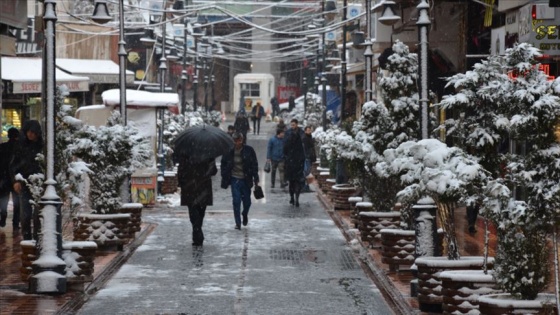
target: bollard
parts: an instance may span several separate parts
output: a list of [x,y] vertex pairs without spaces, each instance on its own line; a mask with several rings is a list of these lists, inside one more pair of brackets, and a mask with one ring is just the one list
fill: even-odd
[[413,206],[415,216],[416,246],[415,257],[428,256],[441,256],[440,248],[435,244],[439,244],[438,240],[436,218],[437,206],[431,197],[425,197],[417,201],[416,205]]

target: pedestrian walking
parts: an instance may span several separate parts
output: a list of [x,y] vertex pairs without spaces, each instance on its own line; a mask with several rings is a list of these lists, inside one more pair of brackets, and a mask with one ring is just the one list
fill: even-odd
[[41,125],[37,120],[28,120],[23,125],[17,146],[14,151],[14,157],[11,162],[9,169],[11,178],[13,182],[13,188],[20,199],[20,220],[22,231],[23,240],[37,239],[37,235],[40,223],[37,209],[32,206],[31,201],[33,197],[31,192],[26,184],[32,174],[43,174],[41,166],[36,159],[37,155],[43,153],[43,141]]
[[[311,165],[316,159],[315,142],[312,136],[312,130],[311,126],[307,126],[304,130],[304,136],[302,140],[305,152],[304,176],[307,178],[311,171]],[[303,192],[311,192],[309,185],[305,179],[305,184],[303,188]]]
[[[234,148],[222,156],[221,163],[221,187],[227,189],[231,184],[231,188],[235,225],[235,229],[240,229],[241,223],[245,226],[248,224],[248,214],[251,204],[251,187],[259,185],[258,162],[254,149],[250,146],[244,144],[243,134],[237,132],[232,136],[235,144]],[[241,213],[241,203],[243,203],[243,210]],[[242,215],[243,221],[241,222],[240,214]]]
[[[299,207],[299,197],[305,180],[304,175],[305,153],[301,135],[298,130],[293,130],[286,136],[286,140],[284,146],[285,168],[285,176],[289,183],[290,204]],[[296,122],[296,128],[302,130],[297,125],[297,119]]]
[[190,221],[192,226],[192,246],[203,246],[204,236],[202,229],[203,222],[207,206],[212,206],[213,202],[212,182],[211,177],[217,174],[217,170],[214,159],[209,159],[199,162],[194,161],[188,157],[183,157],[179,159],[178,173],[177,173],[179,185],[181,188],[181,205],[188,207]]
[[283,188],[287,185],[284,176],[284,152],[283,154],[284,146],[284,137],[285,131],[282,129],[277,129],[276,135],[270,138],[268,142],[267,149],[267,161],[271,163],[271,188],[275,188],[276,171],[278,170],[280,183],[280,187]]
[[289,105],[289,111],[291,112],[295,107],[295,98],[293,92],[290,96],[288,101]]
[[285,123],[283,118],[280,118],[277,124],[277,130],[282,130],[286,131],[287,129],[287,125]]
[[278,98],[275,96],[273,96],[270,101],[270,102],[272,109],[272,117],[273,119],[278,116],[278,115],[280,111]]
[[260,132],[260,125],[261,119],[265,114],[264,108],[263,107],[260,102],[257,102],[255,106],[252,109],[251,115],[253,123],[253,133],[258,135]]
[[244,136],[243,137],[244,144],[246,144],[247,137],[247,133],[250,128],[249,122],[247,116],[246,112],[243,108],[241,109],[240,109],[236,115],[236,120],[235,118],[234,125],[235,131],[240,133]]
[[0,144],[0,227],[4,227],[6,223],[8,211],[8,206],[11,194],[13,214],[12,221],[13,231],[19,230],[20,211],[19,202],[19,198],[16,198],[16,194],[13,188],[13,185],[9,170],[9,166],[12,159],[15,148],[16,148],[19,137],[19,130],[13,126],[12,128],[8,129],[8,141],[4,143]]
[[227,133],[231,136],[233,136],[234,131],[235,133],[235,129],[234,125],[228,125],[227,129]]
[[285,137],[287,140],[292,133],[297,133],[303,140],[304,135],[304,131],[299,127],[299,121],[295,118],[290,121],[290,128],[286,130]]

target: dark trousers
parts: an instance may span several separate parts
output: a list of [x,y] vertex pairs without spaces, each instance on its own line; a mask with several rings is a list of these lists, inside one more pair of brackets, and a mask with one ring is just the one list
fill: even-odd
[[40,224],[39,217],[37,211],[34,211],[32,206],[30,202],[32,199],[32,194],[27,188],[23,188],[19,196],[15,195],[20,198],[20,214],[22,234],[23,240],[29,240],[33,239],[37,240],[37,235],[40,228]]
[[8,192],[8,193],[1,196],[0,197],[0,215],[2,216],[6,216],[7,214],[8,205],[10,197],[10,193],[12,194],[13,214],[12,222],[14,228],[19,228],[20,220],[20,200],[19,195],[18,195],[14,192]]
[[202,230],[203,220],[205,215],[206,205],[192,205],[188,207],[189,212],[189,216],[192,227],[192,239],[193,243],[200,244],[204,241],[204,236]]
[[[231,183],[231,188],[233,203],[234,217],[236,225],[239,226],[241,225],[241,214],[246,215],[248,214],[251,204],[251,189],[245,180],[233,177],[232,176]],[[243,203],[243,210],[241,213],[241,203]]]
[[279,174],[280,179],[280,183],[281,187],[285,187],[284,170],[284,162],[283,160],[277,161],[271,160],[271,185],[273,186],[275,185],[276,173],[277,169]]
[[255,133],[259,134],[260,132],[260,123],[261,119],[260,117],[258,118],[254,118],[253,121],[253,132],[255,135]]
[[303,187],[303,183],[301,179],[296,179],[298,180],[289,180],[289,192],[291,200],[294,200],[294,195],[295,197],[295,201],[299,201],[299,196],[301,192]]

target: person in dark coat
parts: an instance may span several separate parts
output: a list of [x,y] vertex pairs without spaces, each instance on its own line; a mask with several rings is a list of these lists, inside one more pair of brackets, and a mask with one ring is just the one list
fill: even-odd
[[214,159],[211,159],[199,162],[191,160],[189,157],[183,157],[179,159],[178,173],[177,173],[179,185],[181,188],[181,205],[185,205],[188,207],[190,220],[192,227],[192,246],[203,246],[204,236],[202,229],[203,221],[205,215],[206,207],[213,204],[212,182],[211,177],[217,174],[217,170]]
[[23,240],[37,239],[37,235],[39,228],[39,223],[38,209],[34,209],[30,202],[33,197],[31,192],[27,186],[26,182],[32,174],[44,174],[43,170],[40,164],[36,159],[37,155],[43,153],[43,141],[41,125],[37,120],[28,120],[23,125],[17,146],[14,152],[14,157],[11,162],[9,169],[11,178],[13,182],[13,188],[20,199],[20,217]]
[[272,117],[273,119],[278,116],[278,115],[280,111],[278,98],[275,96],[273,96],[270,101],[271,106],[272,110]]
[[10,198],[10,194],[12,195],[13,215],[12,220],[13,230],[15,231],[19,229],[19,223],[20,217],[19,208],[19,198],[16,198],[16,194],[13,189],[13,185],[9,171],[9,166],[12,159],[15,148],[17,145],[19,137],[19,132],[17,128],[13,127],[8,130],[8,141],[4,143],[0,144],[0,227],[4,227],[6,223],[8,209],[8,205]]
[[295,98],[293,94],[291,94],[288,101],[289,105],[289,111],[291,112],[295,107]]
[[296,131],[292,131],[286,138],[284,146],[285,168],[285,179],[288,180],[289,186],[290,204],[299,207],[299,197],[305,180],[304,175],[305,153],[301,135]]
[[243,144],[246,144],[247,137],[247,133],[250,128],[250,126],[246,112],[243,108],[241,109],[240,109],[236,115],[236,120],[235,118],[234,125],[235,131],[241,133],[243,136]]
[[[232,196],[235,224],[235,229],[240,229],[241,223],[240,213],[243,217],[242,223],[245,227],[248,223],[248,214],[251,204],[251,189],[253,185],[258,186],[259,181],[258,168],[258,161],[254,149],[250,146],[243,144],[243,135],[237,131],[233,136],[235,146],[228,153],[223,155],[221,161],[221,188],[226,189],[231,185]],[[241,213],[241,201],[243,204],[243,210]]]
[[264,108],[261,104],[260,102],[257,102],[255,106],[252,109],[251,115],[253,122],[253,133],[258,135],[260,132],[260,124],[262,117],[266,115],[265,114]]

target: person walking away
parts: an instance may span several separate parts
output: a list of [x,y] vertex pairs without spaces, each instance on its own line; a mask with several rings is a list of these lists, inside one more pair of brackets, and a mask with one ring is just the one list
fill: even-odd
[[261,119],[265,114],[265,112],[263,107],[260,102],[257,102],[255,106],[252,108],[252,112],[253,128],[253,133],[258,135],[260,132],[260,125]]
[[177,173],[179,185],[181,188],[181,205],[188,207],[190,221],[192,226],[192,246],[203,246],[204,236],[202,229],[203,222],[207,206],[212,206],[213,202],[212,181],[211,176],[217,175],[217,170],[214,159],[210,159],[198,162],[193,160],[188,157],[181,157],[179,160],[178,172]]
[[299,207],[299,198],[303,185],[304,179],[304,174],[305,154],[302,139],[298,131],[294,131],[287,136],[284,146],[285,168],[285,176],[289,183],[290,204]]
[[294,94],[291,94],[289,98],[289,111],[291,112],[295,107],[295,99]]
[[272,109],[272,117],[273,119],[278,116],[280,110],[279,107],[279,102],[277,97],[275,96],[273,96],[270,101],[270,102]]
[[0,144],[0,227],[4,227],[6,224],[10,194],[12,197],[13,215],[12,220],[13,231],[19,230],[20,211],[19,202],[19,198],[16,198],[16,194],[14,190],[9,170],[9,166],[13,156],[14,151],[17,145],[19,137],[19,130],[13,126],[12,128],[8,129],[8,141],[4,143]]
[[235,127],[232,125],[228,125],[227,129],[227,133],[231,136],[233,136],[233,134],[235,131]]
[[280,118],[277,124],[277,129],[286,131],[287,129],[287,127],[285,123],[283,118]]
[[37,120],[28,120],[23,125],[18,143],[14,151],[14,156],[9,168],[14,190],[20,199],[20,220],[23,239],[26,240],[37,239],[38,232],[40,223],[37,209],[34,209],[31,203],[33,196],[26,183],[29,179],[31,175],[44,173],[40,164],[36,159],[37,155],[43,153],[43,141],[41,125]]
[[[307,178],[311,171],[311,166],[314,161],[315,163],[316,157],[315,146],[315,142],[312,136],[312,128],[308,125],[304,130],[304,136],[302,140],[305,152],[304,176]],[[305,178],[305,184],[303,188],[303,192],[311,192],[309,185]]]
[[280,182],[280,187],[283,188],[286,186],[284,176],[284,156],[283,152],[284,144],[284,137],[285,131],[282,129],[277,129],[276,135],[270,138],[268,142],[267,149],[267,159],[271,164],[271,188],[275,188],[275,184],[276,172],[278,170]]
[[[243,135],[237,131],[233,136],[235,146],[228,153],[223,155],[221,161],[221,187],[226,190],[231,184],[232,199],[235,223],[235,229],[240,229],[241,223],[240,213],[243,218],[243,226],[248,225],[248,214],[251,204],[251,189],[253,184],[257,186],[259,182],[258,167],[258,161],[254,149],[250,146],[244,144]],[[241,213],[241,203],[243,203],[243,210]]]
[[235,118],[234,125],[235,131],[241,133],[243,136],[244,145],[245,143],[246,145],[247,133],[250,128],[249,122],[246,113],[246,112],[243,108],[241,109],[240,109],[236,115],[236,120]]

